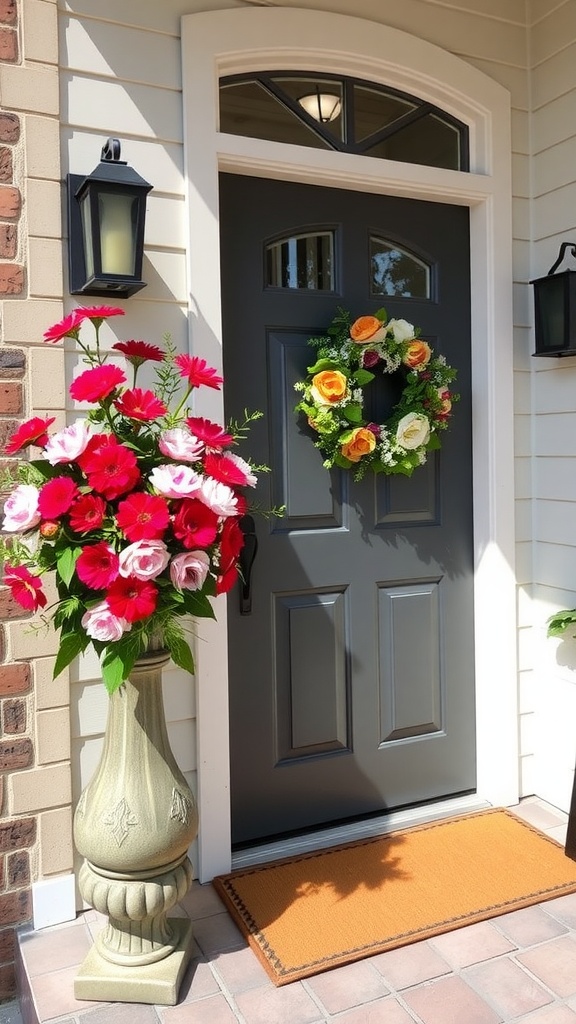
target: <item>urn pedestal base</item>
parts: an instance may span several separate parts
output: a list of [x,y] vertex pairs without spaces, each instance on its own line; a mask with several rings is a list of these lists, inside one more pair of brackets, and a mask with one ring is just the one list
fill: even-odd
[[105,959],[94,944],[83,962],[75,978],[74,993],[77,1000],[138,1002],[171,1006],[176,1005],[180,986],[191,956],[192,941],[192,922],[186,918],[173,918],[168,920],[177,942],[173,952],[160,961],[142,966],[117,965]]

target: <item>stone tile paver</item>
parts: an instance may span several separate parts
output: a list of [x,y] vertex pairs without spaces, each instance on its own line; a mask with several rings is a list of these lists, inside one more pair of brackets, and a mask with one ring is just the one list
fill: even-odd
[[382,977],[369,961],[362,961],[329,971],[306,980],[306,984],[329,1014],[335,1014],[383,997],[389,992]]
[[522,909],[502,916],[495,920],[495,926],[505,934],[514,944],[520,948],[529,946],[549,940],[567,932],[567,927],[549,914],[541,906],[535,906]]
[[300,983],[296,982],[283,987],[253,989],[237,995],[236,1002],[245,1024],[315,1024],[324,1020],[325,1016],[308,993],[304,989]]
[[212,962],[215,975],[222,980],[227,990],[233,995],[257,987],[273,987],[273,983],[251,949],[247,947],[242,949],[219,954]]
[[558,996],[564,998],[576,995],[576,942],[570,935],[549,942],[518,955],[516,959],[529,970]]
[[112,1003],[100,1006],[83,1014],[81,1019],[84,1024],[159,1024],[159,1019],[154,1006],[139,1004],[132,1004]]
[[451,972],[451,968],[446,961],[427,941],[417,943],[384,953],[372,958],[371,961],[381,973],[390,986],[398,991],[424,982]]
[[463,973],[463,978],[496,1008],[504,1019],[514,1018],[553,1002],[553,996],[540,985],[517,964],[506,958],[500,958],[470,968]]
[[223,995],[216,995],[194,1003],[190,1003],[168,1008],[161,1008],[160,1013],[162,1024],[238,1024],[236,1016]]
[[569,1007],[564,1005],[554,1004],[547,1007],[528,1016],[523,1016],[517,1019],[513,1024],[576,1024],[576,1015]]
[[89,931],[84,922],[80,920],[67,926],[38,932],[24,933],[21,942],[21,952],[26,964],[28,972],[31,977],[69,967],[80,965],[92,945],[92,939]]
[[193,960],[186,972],[179,991],[178,1003],[189,1003],[208,996],[217,994],[221,991],[217,980],[208,962],[201,960]]
[[516,948],[514,944],[497,930],[490,922],[481,922],[433,938],[429,940],[433,948],[442,955],[453,968],[462,968],[512,951]]
[[576,928],[576,893],[550,900],[543,906],[543,910],[570,928]]
[[196,943],[206,957],[228,950],[244,948],[246,943],[239,930],[227,913],[221,913],[216,915],[199,920],[195,922],[193,932]]
[[403,998],[407,1004],[418,1016],[424,1024],[500,1024],[503,1018],[460,978],[456,976],[436,980],[403,993]]
[[358,1008],[339,1016],[334,1020],[334,1024],[414,1024],[414,1017],[392,997]]

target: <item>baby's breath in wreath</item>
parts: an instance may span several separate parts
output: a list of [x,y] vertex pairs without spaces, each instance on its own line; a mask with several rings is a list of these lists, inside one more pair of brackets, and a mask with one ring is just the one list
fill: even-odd
[[[403,319],[388,320],[384,309],[352,321],[349,313],[340,308],[327,332],[328,337],[310,339],[309,344],[317,348],[317,359],[307,370],[307,380],[295,383],[295,389],[302,394],[295,411],[304,413],[309,426],[318,434],[315,444],[324,454],[324,466],[355,470],[354,479],[360,480],[369,468],[374,473],[411,475],[415,468],[424,464],[429,451],[440,448],[439,432],[447,428],[453,404],[459,397],[449,387],[457,372],[419,336],[420,331]],[[379,373],[390,374],[401,373],[405,381],[402,396],[385,423],[368,422],[363,416],[364,389]]]

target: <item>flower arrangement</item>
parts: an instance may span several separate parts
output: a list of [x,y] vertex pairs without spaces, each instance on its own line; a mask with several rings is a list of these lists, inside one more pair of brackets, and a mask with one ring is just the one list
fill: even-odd
[[[439,432],[447,428],[453,404],[460,397],[448,388],[457,374],[441,355],[435,356],[432,347],[419,337],[420,331],[403,319],[388,319],[384,308],[351,321],[350,313],[340,309],[328,331],[328,338],[311,338],[309,344],[317,348],[317,360],[307,369],[308,379],[296,383],[294,388],[302,394],[295,411],[305,413],[308,424],[318,435],[315,445],[325,454],[324,466],[355,470],[354,479],[360,480],[369,468],[374,473],[411,475],[415,468],[425,463],[428,451],[440,448]],[[389,419],[382,423],[368,422],[364,416],[364,389],[375,377],[377,371],[386,374],[401,373],[405,382],[402,394]]]
[[[128,385],[125,369],[100,348],[100,330],[105,320],[123,314],[123,309],[104,306],[76,309],[44,334],[45,343],[56,343],[65,338],[75,339],[88,366],[69,386],[72,398],[91,407],[85,418],[49,435],[54,418],[32,417],[10,436],[4,451],[12,456],[34,445],[41,457],[20,463],[4,508],[3,530],[10,535],[1,542],[5,581],[17,602],[27,611],[45,610],[47,603],[41,576],[54,570],[58,598],[51,618],[61,634],[54,676],[91,644],[100,656],[104,683],[111,693],[126,679],[136,659],[159,637],[177,665],[193,673],[193,658],[179,617],[215,617],[210,598],[233,587],[244,537],[238,521],[248,508],[243,489],[256,486],[256,477],[251,465],[229,449],[244,437],[257,412],[229,431],[212,421],[191,414],[190,404],[195,388],[219,389],[224,381],[203,358],[176,353],[168,337],[165,349],[141,340],[120,341],[111,347],[132,368],[132,384]],[[137,387],[138,370],[145,363],[155,364],[155,389]],[[96,337],[91,345],[81,335],[89,324]]]

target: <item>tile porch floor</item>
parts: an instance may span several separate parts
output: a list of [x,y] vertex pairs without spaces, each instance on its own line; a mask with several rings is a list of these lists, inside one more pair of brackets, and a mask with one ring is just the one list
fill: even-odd
[[[576,893],[354,963],[278,989],[274,987],[234,925],[210,885],[195,885],[179,910],[193,919],[196,949],[175,1008],[137,1004],[76,1002],[73,993],[73,978],[101,922],[95,911],[88,911],[72,923],[21,936],[21,1003],[0,1005],[0,1022],[7,1024],[202,1024],[504,1024],[576,1024]],[[522,817],[563,844],[568,816],[534,797],[514,809]]]

